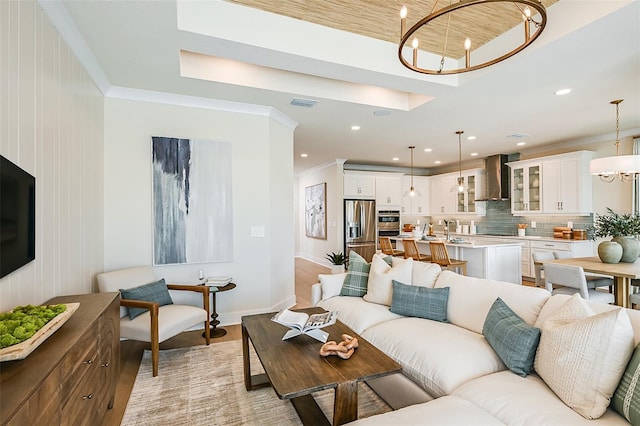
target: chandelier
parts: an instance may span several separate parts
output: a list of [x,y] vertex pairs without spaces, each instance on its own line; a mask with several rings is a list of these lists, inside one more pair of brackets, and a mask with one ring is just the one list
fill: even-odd
[[411,179],[410,188],[409,190],[405,192],[403,196],[408,196],[412,197],[416,196],[421,197],[421,193],[414,188],[413,177],[414,177],[413,170],[413,154],[415,147],[416,146],[409,146],[408,148],[410,149],[411,155]]
[[619,155],[619,104],[624,101],[621,99],[612,101],[609,103],[616,105],[616,139],[615,143],[616,149],[616,156],[593,159],[590,163],[590,174],[599,176],[602,181],[607,182],[613,182],[617,176],[620,181],[630,181],[636,179],[640,171],[640,155]]
[[[421,19],[406,31],[407,8],[403,5],[400,12],[401,22],[401,38],[398,50],[399,59],[404,66],[414,71],[427,74],[441,75],[462,73],[479,69],[495,64],[516,54],[528,46],[542,33],[547,21],[546,10],[540,0],[461,0],[436,10],[439,0],[436,0],[429,15]],[[472,64],[471,51],[473,33],[475,29],[492,25],[491,18],[501,19],[513,12],[521,15],[524,28],[524,36],[522,42],[505,53],[500,55],[504,50],[481,63]],[[418,32],[422,29],[420,38],[435,39],[442,40],[441,56],[439,66],[434,63],[423,66],[418,65],[418,51],[419,41]],[[452,53],[447,51],[449,39],[461,41],[464,36],[464,50],[465,62],[464,67],[459,66],[458,60],[454,61],[457,66],[449,69],[445,69],[445,58]],[[413,37],[411,43],[412,57],[409,61],[404,57],[403,52],[406,44]],[[537,12],[537,20],[533,17],[532,8]],[[515,10],[508,10],[504,8],[515,8]]]

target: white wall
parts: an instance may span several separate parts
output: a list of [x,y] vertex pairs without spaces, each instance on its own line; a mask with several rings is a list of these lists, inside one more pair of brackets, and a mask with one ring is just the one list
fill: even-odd
[[[105,103],[105,174],[104,263],[106,271],[132,266],[152,264],[151,136],[183,137],[232,143],[232,177],[234,261],[227,262],[155,267],[156,274],[174,283],[196,283],[199,268],[208,276],[232,276],[238,286],[235,290],[216,296],[221,323],[238,323],[241,315],[275,309],[294,304],[294,252],[292,196],[293,180],[293,130],[266,116],[136,101],[106,98]],[[251,238],[251,226],[264,227],[265,237]]]
[[0,153],[36,177],[36,260],[0,280],[0,311],[9,310],[17,305],[42,303],[57,295],[89,293],[94,290],[93,277],[102,270],[103,248],[103,221],[102,200],[103,170],[102,159],[103,137],[103,97],[38,5],[32,1],[0,1]]
[[[299,175],[296,202],[298,219],[297,228],[298,251],[297,255],[312,261],[329,266],[330,262],[326,258],[326,254],[330,252],[344,252],[342,232],[343,228],[343,161],[337,162],[313,169]],[[326,196],[327,202],[326,209],[327,231],[327,239],[325,240],[307,237],[305,230],[305,209],[304,204],[305,192],[304,188],[326,182]]]

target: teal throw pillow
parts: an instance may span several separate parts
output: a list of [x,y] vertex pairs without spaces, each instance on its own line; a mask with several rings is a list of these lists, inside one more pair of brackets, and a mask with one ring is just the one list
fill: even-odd
[[414,286],[401,283],[393,279],[392,284],[393,288],[391,308],[391,312],[401,315],[413,317],[418,317],[443,322],[448,322],[447,317],[447,308],[449,292],[449,287],[439,288],[430,288],[419,286]]
[[[351,250],[349,253],[347,273],[340,294],[342,296],[346,296],[363,297],[367,292],[367,287],[370,268],[370,264],[361,256],[355,251]],[[383,258],[391,266],[392,259],[391,255]]]
[[483,334],[493,349],[508,368],[519,376],[526,377],[532,370],[536,352],[540,339],[540,329],[529,325],[510,309],[502,299],[497,298],[490,309],[483,326]]
[[[160,306],[173,304],[173,302],[164,279],[159,280],[159,281],[128,289],[121,289],[120,292],[123,299],[137,300],[142,301],[157,302]],[[132,320],[143,313],[147,311],[147,309],[132,307],[128,307],[129,317]]]
[[622,416],[626,418],[634,426],[640,425],[640,344],[635,349],[621,380],[611,400],[611,407]]

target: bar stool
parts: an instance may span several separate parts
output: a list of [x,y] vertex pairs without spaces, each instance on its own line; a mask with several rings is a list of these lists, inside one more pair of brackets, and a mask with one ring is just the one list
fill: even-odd
[[431,256],[420,253],[418,249],[416,241],[413,239],[403,239],[404,255],[404,259],[411,258],[417,261],[427,261],[427,262],[431,260]]
[[399,250],[396,250],[391,242],[391,241],[390,237],[379,237],[380,247],[382,252],[385,254],[392,256],[404,256],[404,252]]
[[445,243],[441,241],[432,241],[429,243],[431,254],[431,262],[439,264],[442,267],[446,269],[456,268],[460,269],[462,275],[466,275],[467,271],[466,270],[467,261],[465,260],[450,259]]

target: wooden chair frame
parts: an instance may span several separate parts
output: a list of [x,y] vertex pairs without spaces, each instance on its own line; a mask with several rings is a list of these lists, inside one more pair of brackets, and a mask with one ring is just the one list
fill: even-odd
[[404,257],[405,259],[412,258],[417,261],[431,261],[431,256],[424,254],[420,253],[416,241],[413,239],[403,239]]
[[447,248],[444,242],[440,241],[432,241],[429,243],[431,255],[431,262],[439,264],[442,267],[446,269],[456,268],[460,268],[462,275],[466,275],[467,273],[466,269],[467,261],[463,260],[451,259],[449,256]]
[[396,250],[391,242],[391,241],[390,237],[379,237],[380,246],[382,253],[393,256],[404,256],[404,252],[399,250]]

